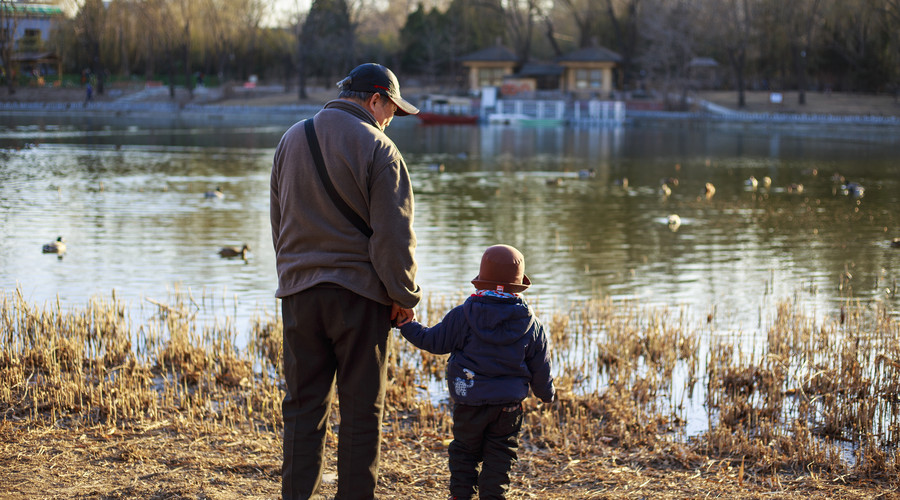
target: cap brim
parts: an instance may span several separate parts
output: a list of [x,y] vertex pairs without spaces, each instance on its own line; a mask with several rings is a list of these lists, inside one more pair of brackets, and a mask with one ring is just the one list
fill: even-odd
[[388,96],[391,100],[398,108],[394,115],[399,116],[414,115],[419,113],[419,109],[401,97]]
[[531,282],[527,275],[523,275],[523,284],[516,284],[496,282],[492,281],[480,280],[478,276],[470,282],[478,289],[481,290],[496,290],[497,286],[503,286],[503,291],[510,293],[520,293],[528,289],[531,284]]

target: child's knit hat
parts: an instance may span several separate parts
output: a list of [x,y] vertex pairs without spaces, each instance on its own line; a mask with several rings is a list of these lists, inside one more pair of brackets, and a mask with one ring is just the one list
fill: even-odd
[[482,257],[479,274],[471,281],[477,290],[491,290],[510,293],[519,293],[527,289],[531,284],[530,280],[524,272],[524,255],[513,247],[506,245],[497,245],[487,248]]

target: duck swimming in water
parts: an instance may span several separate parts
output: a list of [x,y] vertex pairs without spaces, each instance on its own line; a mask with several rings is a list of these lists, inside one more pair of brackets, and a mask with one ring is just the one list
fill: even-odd
[[224,247],[220,249],[218,253],[221,257],[226,258],[230,258],[239,257],[246,260],[246,254],[250,249],[248,245],[244,244],[242,248],[232,247]]
[[224,193],[221,189],[220,187],[216,187],[215,190],[211,191],[207,191],[204,195],[205,198],[220,198],[218,199],[224,198]]
[[66,247],[64,238],[60,235],[55,241],[43,245],[42,250],[43,253],[51,253],[60,255],[60,256],[66,252]]
[[844,194],[852,197],[859,198],[864,197],[865,188],[859,184],[854,182],[850,182],[842,186]]
[[671,231],[676,232],[681,224],[681,219],[679,215],[675,214],[670,214],[667,218],[667,225]]

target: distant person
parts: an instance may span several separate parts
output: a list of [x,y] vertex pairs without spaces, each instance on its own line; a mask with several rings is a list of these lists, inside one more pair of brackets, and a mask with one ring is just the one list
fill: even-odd
[[477,493],[481,499],[504,499],[510,483],[509,474],[517,458],[518,437],[523,421],[522,401],[528,396],[529,388],[543,401],[549,403],[555,399],[555,389],[552,378],[548,332],[519,294],[530,286],[530,280],[524,272],[524,256],[516,249],[505,244],[487,248],[482,257],[479,274],[472,282],[477,291],[462,304],[453,309],[437,324],[429,329],[414,321],[401,325],[401,334],[417,347],[436,354],[450,353],[446,375],[453,407],[453,440],[449,446],[450,492],[452,499],[473,499]]
[[87,82],[85,87],[86,91],[85,103],[91,102],[92,101],[93,91],[93,87],[91,83],[92,82]]
[[[413,229],[414,200],[408,170],[400,151],[383,132],[395,115],[417,114],[418,109],[402,98],[396,76],[380,64],[362,64],[338,84],[341,93],[312,118],[297,123],[284,134],[275,152],[271,180],[270,213],[278,279],[277,297],[282,299],[284,363],[286,390],[282,408],[284,424],[282,498],[318,498],[322,476],[326,428],[336,381],[341,417],[338,438],[338,499],[374,499],[379,463],[389,335],[393,321],[408,321],[421,298],[421,288],[416,285],[415,236]],[[321,172],[314,158],[320,149]]]

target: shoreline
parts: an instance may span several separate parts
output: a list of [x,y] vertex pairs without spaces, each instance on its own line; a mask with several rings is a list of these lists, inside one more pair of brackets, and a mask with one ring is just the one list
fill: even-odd
[[[271,106],[196,104],[180,105],[172,103],[129,104],[107,103],[93,103],[89,106],[67,103],[0,103],[0,116],[43,117],[82,117],[123,119],[134,118],[164,119],[184,124],[199,126],[219,126],[269,124],[291,124],[314,115],[323,105],[304,104]],[[614,128],[631,125],[660,124],[679,122],[721,127],[748,127],[796,131],[808,129],[812,132],[828,129],[852,129],[860,131],[894,132],[900,125],[900,117],[864,115],[841,115],[732,112],[728,113],[653,111],[631,111],[626,113],[624,124],[599,125],[600,128]],[[564,123],[553,128],[597,128],[597,125],[583,125]],[[480,123],[473,126],[510,126]]]
[[[85,103],[81,89],[20,89],[12,96],[0,96],[0,115],[37,116],[52,116],[60,114],[74,114],[82,116],[165,116],[224,124],[255,122],[312,116],[329,100],[337,97],[327,89],[309,88],[309,98],[301,101],[294,92],[285,92],[281,86],[269,86],[250,90],[196,89],[190,96],[185,89],[178,89],[172,98],[165,87],[111,90],[100,99]],[[770,92],[747,92],[745,109],[734,109],[732,101],[736,99],[736,92],[724,92],[700,92],[690,97],[691,111],[656,111],[630,110],[626,112],[626,123],[687,121],[714,124],[756,124],[775,127],[832,126],[850,126],[872,129],[900,127],[900,100],[890,96],[875,96],[843,94],[807,93],[807,106],[796,105],[796,92],[783,92],[781,104],[770,103]],[[409,89],[411,96],[426,94],[425,89]]]

